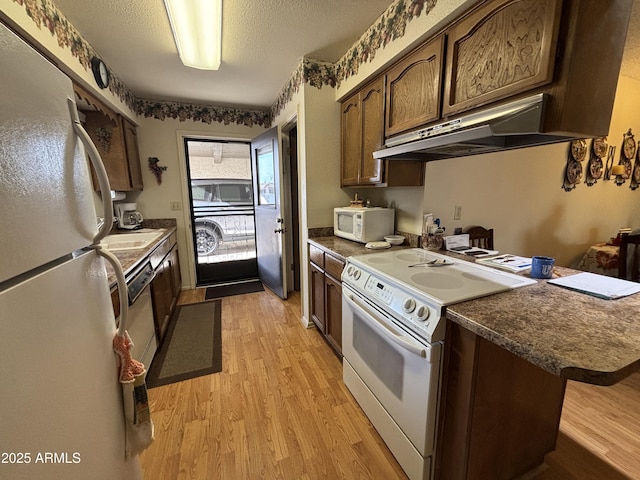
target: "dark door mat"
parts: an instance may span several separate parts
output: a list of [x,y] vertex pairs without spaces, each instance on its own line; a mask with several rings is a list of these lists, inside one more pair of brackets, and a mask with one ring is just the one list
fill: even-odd
[[255,280],[255,281],[226,285],[212,287],[208,287],[205,295],[205,299],[208,300],[230,296],[264,291],[264,288],[262,284],[259,280]]
[[152,388],[222,371],[221,324],[221,300],[205,302],[178,306],[171,320],[161,346],[154,358],[147,374],[146,381],[148,388]]

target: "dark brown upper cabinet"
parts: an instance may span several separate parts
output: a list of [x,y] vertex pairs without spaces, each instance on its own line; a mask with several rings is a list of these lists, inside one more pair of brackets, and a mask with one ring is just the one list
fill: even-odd
[[521,93],[552,82],[556,49],[561,16],[562,0],[498,0],[487,3],[447,31],[447,54],[443,111],[444,117]]
[[444,34],[439,36],[423,45],[404,58],[389,70],[386,76],[386,112],[385,135],[390,136],[413,129],[439,119],[441,114],[440,110],[444,55]]

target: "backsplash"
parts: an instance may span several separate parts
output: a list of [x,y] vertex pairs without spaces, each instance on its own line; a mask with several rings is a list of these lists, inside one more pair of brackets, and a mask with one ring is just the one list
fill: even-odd
[[[310,239],[324,237],[330,237],[334,236],[334,232],[333,227],[319,227],[315,228],[308,228],[308,238]],[[395,231],[395,234],[405,236],[405,243],[402,245],[407,245],[411,247],[419,247],[419,242],[420,236],[416,234],[409,233],[400,231]]]

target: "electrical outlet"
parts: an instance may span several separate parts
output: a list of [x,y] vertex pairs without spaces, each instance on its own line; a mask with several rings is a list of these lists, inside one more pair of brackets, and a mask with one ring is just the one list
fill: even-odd
[[454,216],[454,220],[460,220],[461,218],[462,206],[455,205]]
[[181,205],[179,201],[174,201],[170,202],[170,210],[173,211],[180,211],[181,209]]

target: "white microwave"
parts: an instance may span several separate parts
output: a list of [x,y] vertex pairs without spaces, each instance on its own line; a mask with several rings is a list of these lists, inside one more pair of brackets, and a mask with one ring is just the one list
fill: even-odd
[[357,242],[365,243],[375,241],[383,240],[384,236],[393,234],[394,230],[394,209],[389,208],[375,207],[366,208],[366,207],[339,207],[334,209],[334,235]]

